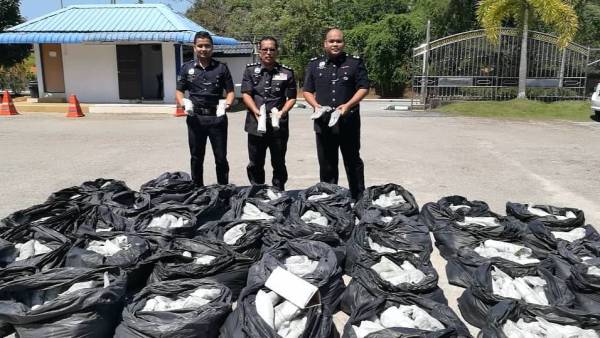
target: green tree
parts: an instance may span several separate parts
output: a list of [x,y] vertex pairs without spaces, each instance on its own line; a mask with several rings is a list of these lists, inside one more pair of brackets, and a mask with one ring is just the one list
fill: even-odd
[[521,55],[520,59],[519,76],[518,98],[526,98],[527,54],[528,31],[530,22],[535,18],[547,25],[553,27],[558,36],[559,47],[566,47],[574,38],[578,28],[578,20],[577,15],[570,1],[554,0],[481,0],[479,6],[477,13],[478,19],[485,30],[487,35],[490,40],[497,43],[500,36],[500,29],[506,20],[513,20],[522,31]]
[[370,80],[375,83],[376,89],[381,96],[401,95],[407,82],[411,75],[410,67],[412,60],[412,48],[419,43],[421,33],[412,18],[407,14],[386,15],[375,24],[363,24],[347,32],[347,42],[350,50],[354,50],[364,58],[369,74]]
[[[23,44],[12,45],[6,44],[0,44],[0,66],[3,66],[5,69],[19,63],[27,57],[30,53],[30,46]],[[0,32],[1,32],[24,21],[20,14],[19,8],[20,0],[0,0]]]

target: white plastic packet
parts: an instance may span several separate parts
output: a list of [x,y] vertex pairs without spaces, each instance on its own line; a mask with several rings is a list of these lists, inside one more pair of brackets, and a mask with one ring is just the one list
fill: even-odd
[[336,125],[341,115],[341,113],[340,111],[336,109],[330,115],[330,119],[328,125],[330,128]]
[[308,210],[301,216],[301,220],[307,223],[310,223],[320,225],[324,227],[328,227],[328,222],[327,218],[320,213],[312,210]]
[[314,110],[313,114],[311,114],[310,118],[313,120],[319,119],[321,116],[327,112],[331,111],[333,108],[329,106],[321,106],[321,107]]
[[279,110],[275,107],[274,106],[271,110],[271,122],[272,126],[274,129],[278,129],[280,128],[279,119]]
[[379,195],[377,199],[372,202],[373,204],[383,208],[386,208],[399,205],[403,203],[407,203],[403,196],[399,195],[398,196],[396,190],[392,191],[387,194],[383,194]]
[[258,118],[258,122],[257,131],[260,133],[265,133],[267,132],[266,121],[267,116],[266,111],[266,107],[263,103],[259,109],[260,110],[260,114]]
[[222,99],[220,99],[217,107],[216,116],[219,117],[225,115],[226,111],[226,100]]
[[184,98],[183,101],[184,105],[184,109],[186,113],[190,114],[193,113],[194,109],[194,107],[192,102],[190,99]]
[[49,253],[53,250],[40,242],[36,240],[32,239],[24,243],[15,244],[15,248],[19,251],[18,257],[16,257],[15,261],[19,261],[23,260],[28,259],[37,255]]
[[243,223],[241,223],[233,227],[224,233],[223,237],[223,241],[228,244],[231,245],[235,245],[236,242],[245,235],[247,231],[246,226],[247,228],[247,224]]

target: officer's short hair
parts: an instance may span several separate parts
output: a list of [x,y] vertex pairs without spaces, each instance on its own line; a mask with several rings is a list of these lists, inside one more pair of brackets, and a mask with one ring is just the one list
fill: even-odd
[[278,46],[278,42],[276,38],[272,36],[265,36],[261,38],[258,43],[258,47],[260,48],[263,41],[273,41],[277,50]]
[[326,30],[324,35],[323,36],[323,40],[325,41],[327,40],[327,36],[329,33],[330,32],[334,30],[339,30],[343,35],[343,31],[340,28],[336,27],[331,27]]
[[210,42],[212,46],[213,44],[213,40],[209,33],[205,31],[199,31],[201,32],[197,32],[194,37],[194,44],[196,43],[197,39],[208,39]]

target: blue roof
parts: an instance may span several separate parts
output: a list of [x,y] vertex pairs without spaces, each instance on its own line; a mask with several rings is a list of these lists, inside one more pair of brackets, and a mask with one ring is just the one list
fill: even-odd
[[[0,43],[62,43],[69,44],[91,42],[131,42],[135,41],[146,42],[167,42],[192,43],[195,33],[206,29],[192,21],[172,11],[168,6],[161,4],[121,4],[117,5],[100,4],[96,5],[74,5],[31,20],[8,29],[0,35]],[[239,43],[236,39],[217,36],[212,34],[215,45],[234,45]]]

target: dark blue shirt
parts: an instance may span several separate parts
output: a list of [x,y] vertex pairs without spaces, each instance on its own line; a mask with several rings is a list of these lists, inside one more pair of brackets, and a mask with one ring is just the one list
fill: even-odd
[[[261,63],[248,64],[244,73],[242,83],[241,92],[251,95],[258,109],[264,103],[268,114],[273,107],[275,107],[281,110],[288,99],[295,99],[297,95],[297,91],[295,77],[292,69],[284,65],[276,64],[272,70],[262,67]],[[257,131],[257,119],[252,112],[247,111],[245,127],[246,132],[256,135],[260,135]],[[284,133],[288,133],[288,113],[280,121],[280,132]],[[269,120],[267,126],[267,132],[271,132],[271,125]]]
[[[311,59],[307,67],[303,88],[303,90],[314,94],[318,103],[323,106],[330,106],[334,108],[349,101],[359,89],[369,89],[369,82],[366,68],[361,58],[344,53],[333,60],[326,56]],[[359,108],[357,105],[342,118],[347,122],[339,121],[343,123],[350,122],[359,118]],[[326,127],[326,121],[320,119],[315,121],[315,130],[319,131]]]
[[182,65],[176,89],[182,92],[189,91],[189,97],[196,108],[212,108],[217,106],[219,100],[223,98],[223,91],[229,92],[234,90],[233,81],[229,70],[226,64],[220,62],[212,59],[209,65],[205,68],[194,61],[190,61]]

